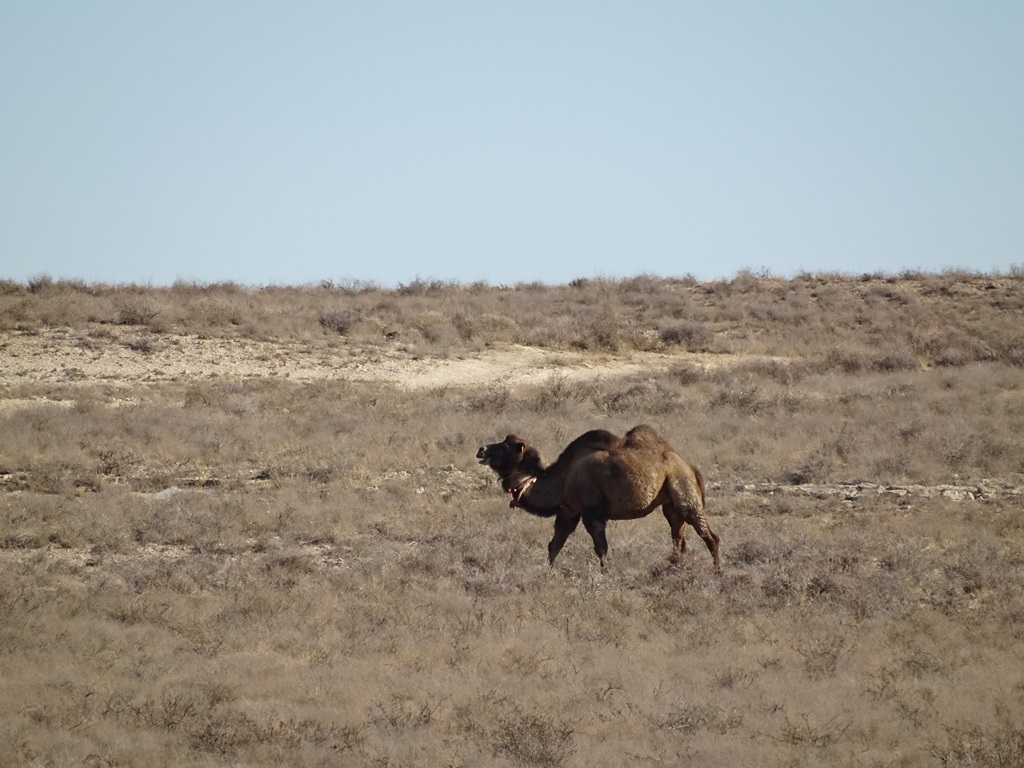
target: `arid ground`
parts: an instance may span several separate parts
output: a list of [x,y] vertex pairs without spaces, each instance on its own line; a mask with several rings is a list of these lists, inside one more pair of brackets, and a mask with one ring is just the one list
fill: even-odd
[[[0,765],[51,766],[737,766],[1024,766],[1024,274],[800,275],[790,279],[744,273],[714,284],[688,279],[579,280],[568,286],[413,283],[390,291],[370,285],[247,288],[235,285],[101,286],[42,278],[0,286]],[[705,473],[710,523],[722,537],[722,574],[692,531],[682,564],[671,564],[669,527],[661,514],[609,525],[610,563],[603,572],[581,528],[551,569],[545,556],[552,523],[510,508],[493,475],[474,460],[477,448],[515,431],[551,461],[575,435],[599,427],[620,431],[651,423]]]

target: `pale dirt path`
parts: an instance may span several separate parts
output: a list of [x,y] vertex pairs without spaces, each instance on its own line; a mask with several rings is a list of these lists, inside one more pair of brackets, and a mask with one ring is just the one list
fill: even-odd
[[155,382],[234,378],[278,378],[300,381],[337,380],[389,382],[410,389],[469,386],[479,387],[539,384],[555,379],[582,380],[660,371],[686,362],[708,368],[735,364],[751,358],[708,354],[631,352],[615,355],[559,351],[511,345],[453,358],[418,357],[397,344],[365,346],[321,339],[283,343],[242,339],[206,339],[195,336],[152,335],[118,327],[100,326],[90,330],[47,329],[37,332],[0,332],[0,403],[4,386],[23,384],[107,384],[126,387]]

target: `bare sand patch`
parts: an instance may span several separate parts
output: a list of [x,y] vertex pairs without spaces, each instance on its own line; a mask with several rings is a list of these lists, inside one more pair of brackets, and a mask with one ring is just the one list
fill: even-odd
[[397,344],[367,346],[343,341],[282,342],[149,334],[104,326],[99,334],[65,329],[46,329],[36,332],[6,332],[0,335],[0,380],[8,385],[23,383],[137,385],[141,383],[229,378],[285,378],[299,381],[336,380],[387,382],[409,389],[473,386],[513,386],[542,383],[553,378],[584,380],[658,372],[684,363],[712,368],[738,364],[753,358],[729,355],[627,351],[617,355],[552,350],[516,345],[505,345],[453,358],[420,356]]

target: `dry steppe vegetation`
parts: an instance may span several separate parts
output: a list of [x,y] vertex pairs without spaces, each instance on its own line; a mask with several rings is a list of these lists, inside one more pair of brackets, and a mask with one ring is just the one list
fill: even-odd
[[[0,766],[658,766],[1024,766],[1024,274],[1007,274],[800,275],[787,279],[744,272],[729,280],[580,280],[568,285],[465,285],[420,281],[391,290],[363,284],[254,288],[235,285],[107,286],[41,278],[0,289]],[[511,510],[491,474],[473,459],[477,447],[515,431],[553,460],[568,441],[589,428],[624,430],[642,421],[655,425],[708,478],[708,517],[722,539],[722,575],[714,576],[695,536],[681,566],[671,565],[669,529],[661,515],[609,526],[610,566],[603,573],[582,530],[570,539],[554,569],[545,562],[551,523]]]

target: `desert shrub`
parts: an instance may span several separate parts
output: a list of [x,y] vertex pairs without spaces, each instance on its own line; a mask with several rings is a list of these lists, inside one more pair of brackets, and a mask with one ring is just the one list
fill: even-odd
[[419,277],[408,283],[400,283],[396,292],[402,296],[423,296],[440,295],[451,291],[455,289],[457,284],[453,282],[434,279],[424,279]]
[[642,418],[670,412],[677,406],[678,394],[674,389],[658,381],[639,381],[641,382],[628,383],[626,387],[612,392],[602,392],[594,398],[596,404],[610,414],[630,413]]
[[496,753],[507,756],[517,765],[555,768],[564,764],[575,752],[574,728],[563,716],[552,712],[531,711],[516,703],[501,699],[495,706],[496,711],[495,724],[489,735]]
[[329,310],[320,313],[319,318],[319,323],[321,327],[328,331],[342,335],[347,335],[352,327],[361,319],[360,314],[354,310]]
[[485,313],[477,320],[470,321],[473,332],[473,337],[479,337],[486,342],[495,342],[499,341],[516,342],[521,340],[522,330],[519,323],[512,318],[501,314]]
[[542,412],[558,411],[569,405],[585,403],[601,396],[601,388],[592,382],[576,380],[555,374],[549,381],[533,390],[533,398],[528,393],[525,398],[527,406]]
[[713,332],[702,323],[696,322],[686,322],[663,328],[660,333],[660,338],[665,344],[681,346],[690,352],[706,352],[711,350],[714,337]]
[[823,719],[806,714],[797,719],[785,718],[783,724],[775,738],[782,743],[797,746],[811,746],[821,748],[832,746],[844,738],[851,725],[851,721],[834,716]]
[[27,286],[14,280],[6,279],[0,279],[0,297],[6,297],[14,295],[24,295],[27,291]]
[[735,563],[745,565],[756,565],[776,561],[777,557],[770,546],[761,540],[745,539],[734,543],[730,556]]
[[572,341],[570,346],[585,351],[608,352],[616,352],[620,350],[622,342],[622,336],[618,320],[614,311],[601,312],[597,317],[578,321]]
[[432,344],[443,343],[451,343],[455,341],[458,335],[456,327],[443,312],[435,310],[427,310],[420,313],[413,322],[415,328],[427,342]]
[[770,407],[770,401],[764,394],[760,385],[753,376],[738,374],[723,376],[719,378],[715,389],[709,399],[709,405],[716,408],[729,407],[750,414],[756,414]]
[[408,729],[427,726],[431,723],[442,702],[426,696],[421,699],[396,695],[387,700],[375,702],[370,708],[369,721],[379,728],[396,733],[400,733]]
[[929,755],[941,765],[953,768],[967,768],[971,766],[997,766],[1001,768],[1021,768],[1024,764],[1024,729],[1020,725],[1004,721],[993,726],[967,725],[945,725],[946,738],[944,743],[936,743],[929,750]]
[[869,352],[846,348],[834,348],[828,350],[825,356],[823,365],[826,370],[837,370],[847,374],[853,374],[872,369],[873,355]]
[[689,702],[673,706],[662,723],[662,728],[687,734],[692,734],[705,730],[723,734],[740,727],[743,722],[742,714],[734,710],[728,710],[719,705]]
[[121,325],[148,325],[160,312],[160,307],[156,304],[150,301],[144,300],[127,301],[118,309],[117,318],[117,323]]
[[54,290],[58,285],[51,276],[44,274],[40,274],[30,278],[27,283],[28,292],[35,294],[42,294]]
[[857,430],[851,429],[848,421],[844,421],[839,426],[837,434],[821,438],[802,452],[802,456],[793,465],[786,469],[783,476],[786,482],[794,484],[835,482],[849,480],[848,467],[859,459],[861,448]]
[[215,295],[207,295],[186,303],[185,309],[191,320],[199,330],[220,329],[230,326],[240,325],[243,321],[243,314],[240,308],[226,298]]
[[701,366],[690,364],[681,364],[673,367],[665,372],[664,376],[670,381],[681,387],[687,387],[703,380],[708,376],[706,372]]
[[[849,633],[838,630],[815,633],[813,637],[796,645],[795,650],[802,658],[806,672],[813,679],[829,678],[835,676],[841,662],[851,655],[854,649],[850,642]],[[815,588],[815,583],[812,579],[811,587]]]

